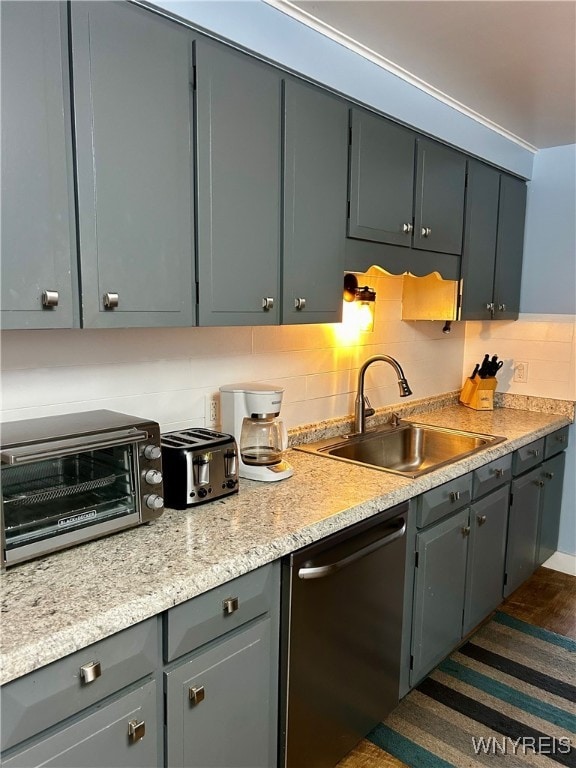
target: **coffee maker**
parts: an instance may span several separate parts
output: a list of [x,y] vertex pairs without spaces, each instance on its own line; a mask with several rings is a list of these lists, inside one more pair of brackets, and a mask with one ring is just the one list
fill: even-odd
[[277,481],[293,476],[293,467],[282,458],[282,453],[287,447],[287,434],[283,422],[278,418],[284,389],[269,385],[250,382],[220,386],[221,400],[221,426],[223,431],[234,436],[238,444],[240,458],[238,471],[240,477],[266,482]]

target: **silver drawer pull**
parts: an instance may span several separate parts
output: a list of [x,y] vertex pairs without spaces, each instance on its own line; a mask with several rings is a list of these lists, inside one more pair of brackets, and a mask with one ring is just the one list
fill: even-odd
[[402,227],[402,230],[404,234],[411,234],[413,231],[413,224],[409,223],[404,223]]
[[296,311],[302,311],[305,309],[306,305],[306,298],[304,297],[299,297],[294,299],[294,303]]
[[556,436],[556,441],[560,443],[565,443],[567,440],[566,435],[562,435],[560,436]]
[[94,681],[102,675],[101,665],[99,661],[92,661],[85,664],[80,667],[80,676],[83,684],[86,685]]
[[104,308],[108,310],[117,308],[119,305],[119,294],[114,292],[109,292],[104,294],[103,299]]
[[503,477],[504,475],[504,470],[500,468],[496,468],[498,469],[494,469],[494,475],[499,478]]
[[274,298],[272,297],[265,297],[263,298],[262,299],[262,309],[265,311],[269,311],[273,309],[274,307]]
[[543,488],[545,484],[543,480],[537,480],[533,482],[535,483],[534,484],[540,488]]
[[143,738],[145,734],[145,721],[131,720],[128,724],[128,738],[130,744],[135,744]]
[[450,492],[449,497],[451,502],[455,502],[459,500],[460,498],[460,491],[454,491]]
[[535,457],[538,457],[540,453],[540,450],[538,449],[532,449],[527,452]]
[[478,515],[477,518],[478,525],[481,526],[485,524],[487,520],[487,516],[485,515]]
[[189,688],[189,699],[190,703],[194,706],[200,703],[204,700],[205,696],[205,691],[204,686],[196,686]]
[[239,607],[239,601],[238,597],[230,597],[223,600],[222,604],[224,615],[229,615],[235,612]]
[[430,227],[422,227],[421,230],[421,236],[425,238],[429,237],[431,235],[432,231]]
[[463,526],[461,530],[463,536],[466,537],[470,535],[471,530],[470,526]]
[[42,294],[42,305],[46,308],[52,308],[58,306],[59,300],[59,295],[58,291],[49,290],[45,290]]

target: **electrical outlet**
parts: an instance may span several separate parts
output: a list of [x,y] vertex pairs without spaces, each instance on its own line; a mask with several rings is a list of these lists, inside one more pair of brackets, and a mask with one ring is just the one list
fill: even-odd
[[219,419],[219,402],[216,394],[209,394],[205,396],[205,427],[217,427]]
[[528,379],[528,363],[517,361],[514,367],[514,374],[513,381],[517,383],[526,383]]

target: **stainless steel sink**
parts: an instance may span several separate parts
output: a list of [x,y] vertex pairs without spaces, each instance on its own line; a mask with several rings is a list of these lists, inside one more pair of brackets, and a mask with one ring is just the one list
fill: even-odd
[[376,430],[343,438],[334,438],[296,447],[300,450],[358,464],[365,465],[404,476],[413,478],[471,455],[488,446],[504,441],[504,437],[480,434],[427,425],[406,421],[400,421],[397,427],[386,425]]

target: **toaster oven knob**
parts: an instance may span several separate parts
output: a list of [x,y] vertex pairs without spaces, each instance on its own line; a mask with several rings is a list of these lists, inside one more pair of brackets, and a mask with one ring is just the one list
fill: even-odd
[[145,497],[145,505],[150,509],[161,509],[164,505],[164,499],[157,494],[150,494]]
[[146,458],[150,460],[158,460],[161,456],[161,449],[159,445],[151,444],[144,447],[143,453]]
[[147,484],[152,485],[156,485],[161,483],[163,478],[161,471],[154,469],[150,469],[144,473],[144,479]]

